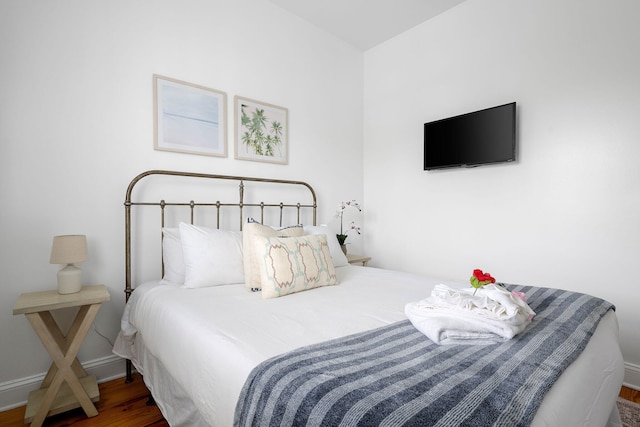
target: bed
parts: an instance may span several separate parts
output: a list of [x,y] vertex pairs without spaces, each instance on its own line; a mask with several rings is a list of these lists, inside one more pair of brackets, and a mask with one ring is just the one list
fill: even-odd
[[[615,402],[623,379],[623,364],[618,342],[618,327],[614,309],[602,300],[565,291],[514,285],[529,295],[538,314],[523,336],[495,345],[435,345],[413,328],[405,314],[405,304],[425,298],[437,283],[461,288],[467,285],[391,270],[349,265],[328,228],[316,225],[317,205],[314,189],[305,182],[166,171],[147,171],[132,179],[125,198],[126,286],[127,302],[113,352],[127,359],[127,379],[131,378],[132,366],[141,373],[161,411],[172,426],[288,425],[593,425],[621,425]],[[324,259],[314,271],[301,267],[297,275],[284,277],[281,269],[262,265],[257,278],[252,256],[266,247],[276,264],[284,258],[311,256]],[[579,316],[555,300],[576,306],[578,299],[586,321],[556,328],[543,313],[558,312],[569,323]],[[269,292],[269,280],[287,282],[282,295]],[[201,252],[216,258],[216,266],[202,260]],[[165,191],[188,199],[174,200],[160,195]],[[403,337],[403,345],[392,344],[391,336]],[[546,366],[548,360],[559,358],[559,367]],[[196,197],[207,197],[206,201],[191,200],[191,188]],[[187,266],[175,266],[181,256]],[[264,285],[256,292],[255,280]],[[136,240],[150,240],[149,247]],[[587,317],[594,323],[585,327]]]

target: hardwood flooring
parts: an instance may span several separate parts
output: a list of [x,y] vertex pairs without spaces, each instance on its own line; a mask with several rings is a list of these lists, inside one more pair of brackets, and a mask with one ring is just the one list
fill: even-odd
[[[168,427],[169,425],[163,417],[159,409],[154,405],[147,405],[149,394],[140,376],[135,374],[133,383],[126,384],[123,378],[100,384],[100,400],[96,405],[99,415],[88,419],[82,410],[78,409],[47,418],[44,424],[45,427],[101,427],[112,426],[151,427]],[[21,427],[26,426],[23,422],[25,407],[21,407],[0,413],[0,426],[7,427]],[[620,397],[640,404],[640,391],[622,386]]]
[[620,392],[619,396],[627,400],[640,404],[640,391],[638,390],[633,389],[629,388],[623,386]]
[[[139,427],[167,427],[169,426],[156,405],[147,405],[149,393],[140,376],[135,373],[133,383],[126,384],[123,378],[110,381],[99,385],[100,393],[100,400],[96,404],[99,415],[88,419],[81,408],[47,418],[42,426],[49,427],[63,427],[67,426],[80,427],[126,426]],[[0,426],[7,427],[21,427],[25,426],[23,419],[25,411],[25,406],[0,413]]]

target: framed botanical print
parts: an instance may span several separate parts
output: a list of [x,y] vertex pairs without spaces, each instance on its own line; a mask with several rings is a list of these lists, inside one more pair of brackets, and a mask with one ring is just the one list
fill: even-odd
[[289,147],[288,136],[288,110],[282,107],[237,96],[234,98],[235,110],[235,158],[239,159],[283,164],[287,164]]

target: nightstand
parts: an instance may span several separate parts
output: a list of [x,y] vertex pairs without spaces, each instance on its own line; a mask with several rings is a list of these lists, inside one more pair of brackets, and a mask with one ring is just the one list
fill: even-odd
[[[60,294],[55,290],[20,294],[13,310],[14,315],[24,314],[27,318],[53,360],[52,364],[44,379],[40,389],[30,393],[26,409],[24,422],[38,427],[42,425],[46,417],[70,410],[81,406],[88,417],[96,416],[98,412],[93,403],[99,401],[99,391],[95,377],[88,375],[79,362],[76,357],[82,343],[93,322],[102,303],[110,300],[109,293],[105,285],[82,286],[81,291],[73,294]],[[50,311],[71,307],[80,307],[78,312],[66,335],[62,333]]]
[[347,259],[350,264],[360,264],[363,266],[367,266],[369,261],[371,260],[371,257],[353,254],[347,254]]

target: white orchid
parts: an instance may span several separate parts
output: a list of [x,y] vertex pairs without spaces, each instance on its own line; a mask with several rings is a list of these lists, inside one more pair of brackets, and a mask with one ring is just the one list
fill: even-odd
[[349,200],[351,201],[341,202],[335,215],[340,218],[340,233],[336,235],[340,245],[344,245],[348,235],[346,234],[350,231],[354,231],[358,234],[361,234],[360,227],[356,226],[355,221],[352,221],[348,228],[346,229],[343,228],[343,216],[344,212],[347,208],[352,207],[358,209],[358,211],[363,211],[359,204],[356,200]]

